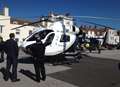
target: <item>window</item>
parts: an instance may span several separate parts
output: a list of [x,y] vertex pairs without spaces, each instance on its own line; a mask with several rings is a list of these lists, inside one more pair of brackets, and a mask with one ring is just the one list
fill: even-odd
[[44,30],[42,31],[41,31],[32,35],[32,37],[31,37],[26,41],[35,41],[36,40],[35,36],[38,35],[40,37],[42,38],[40,39],[44,39],[48,33],[52,32],[52,30]]
[[20,34],[20,32],[18,31],[16,31],[16,34]]
[[52,30],[45,30],[41,31],[37,33],[35,34],[38,34],[43,40],[47,35],[48,33],[52,32]]
[[16,29],[16,34],[19,35],[20,33],[20,29]]
[[13,24],[18,24],[18,22],[17,21],[13,21]]
[[35,41],[36,39],[34,34],[33,36],[28,39],[27,41]]
[[29,30],[29,35],[31,35],[32,34],[32,30]]
[[53,33],[49,35],[46,40],[45,45],[50,45],[52,42],[55,35],[54,33]]
[[66,35],[62,35],[60,41],[61,42],[69,42],[70,40],[70,36]]
[[72,29],[74,33],[75,31],[75,26],[72,26]]
[[5,26],[1,25],[0,26],[0,33],[4,32],[3,31],[3,27]]

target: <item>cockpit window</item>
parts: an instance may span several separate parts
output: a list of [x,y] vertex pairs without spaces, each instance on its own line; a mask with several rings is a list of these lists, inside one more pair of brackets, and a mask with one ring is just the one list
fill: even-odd
[[52,32],[52,30],[43,30],[45,31],[41,31],[32,35],[32,37],[31,37],[26,41],[35,41],[36,40],[35,36],[37,35],[38,36],[42,38],[40,39],[44,39],[48,33]]
[[70,36],[68,35],[62,35],[60,41],[61,42],[69,42],[70,40]]
[[74,33],[75,31],[75,26],[72,26],[72,29]]
[[35,41],[36,39],[34,35],[27,40],[28,41]]
[[46,40],[45,44],[46,46],[51,44],[55,35],[54,33],[53,33],[49,35]]

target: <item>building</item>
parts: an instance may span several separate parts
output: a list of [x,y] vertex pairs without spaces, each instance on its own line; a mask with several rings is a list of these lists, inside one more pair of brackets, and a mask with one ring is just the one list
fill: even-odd
[[101,43],[105,42],[106,44],[111,45],[116,45],[120,42],[120,38],[118,34],[118,30],[114,30],[109,28],[95,27],[97,26],[91,27],[93,26],[89,26],[83,25],[85,26],[81,26],[80,29],[86,34],[86,38],[96,38],[101,41]]
[[83,25],[79,28],[84,32],[85,32],[87,38],[101,38],[105,35],[105,31],[106,33],[108,29],[99,27],[98,29],[96,26],[89,26]]
[[10,25],[10,21],[9,10],[6,6],[2,12],[1,10],[0,17],[0,35],[6,40],[8,37],[9,32],[10,33],[9,27]]
[[9,8],[8,7],[4,7],[3,11],[0,11],[1,12],[0,15],[0,35],[4,38],[2,39],[7,40],[9,38],[9,34],[11,33],[15,33],[15,36],[17,37],[15,37],[18,41],[20,44],[23,40],[23,39],[27,37],[35,27],[33,26],[25,26],[18,29],[10,30],[13,28],[26,24],[30,23],[30,21],[27,21],[19,19],[15,19],[9,16]]

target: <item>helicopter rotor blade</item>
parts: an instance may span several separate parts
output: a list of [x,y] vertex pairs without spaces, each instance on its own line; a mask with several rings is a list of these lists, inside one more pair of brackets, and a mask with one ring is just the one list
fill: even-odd
[[22,25],[18,27],[13,28],[10,30],[13,30],[26,26],[32,25],[45,21],[49,20],[47,19],[43,20],[42,20],[34,22],[27,24]]
[[106,20],[116,21],[120,21],[120,19],[119,18],[115,18],[105,17],[91,16],[73,16],[71,17],[78,18],[84,18],[93,19]]
[[[104,20],[112,21],[116,22],[120,22],[120,19],[118,18],[105,17],[92,16],[73,16],[73,18],[81,19],[79,18],[91,19]],[[104,27],[107,28],[114,29],[116,29],[109,26],[105,25],[92,22],[80,20],[86,23],[92,24]]]
[[92,22],[80,20],[80,21],[91,24],[100,26],[111,29],[116,29],[105,25]]

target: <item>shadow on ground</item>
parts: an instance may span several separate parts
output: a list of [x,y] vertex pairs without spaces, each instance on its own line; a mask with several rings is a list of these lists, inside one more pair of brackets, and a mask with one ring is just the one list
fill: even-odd
[[1,74],[2,72],[3,78],[5,81],[4,77],[6,76],[6,70],[3,66],[0,70]]
[[108,60],[101,59],[95,58],[86,57],[81,59],[80,63],[74,64],[71,66],[72,69],[65,71],[55,73],[51,74],[48,75],[56,79],[62,80],[62,81],[76,85],[79,87],[116,87],[116,85],[120,84],[120,72],[117,65],[118,65],[118,61]]
[[30,71],[28,70],[21,69],[19,72],[26,76],[34,81],[36,81],[36,75]]
[[26,57],[18,59],[18,63],[29,64],[33,64],[34,63],[34,59],[31,57]]
[[[45,63],[49,63],[55,65],[60,65],[69,64],[67,65],[71,64],[70,65],[73,63],[78,63],[79,61],[80,60],[77,61],[73,59],[65,59],[62,57],[56,56],[58,57],[45,57]],[[24,58],[19,58],[18,61],[19,63],[26,64],[33,64],[34,62],[34,58],[32,57],[22,57]]]

